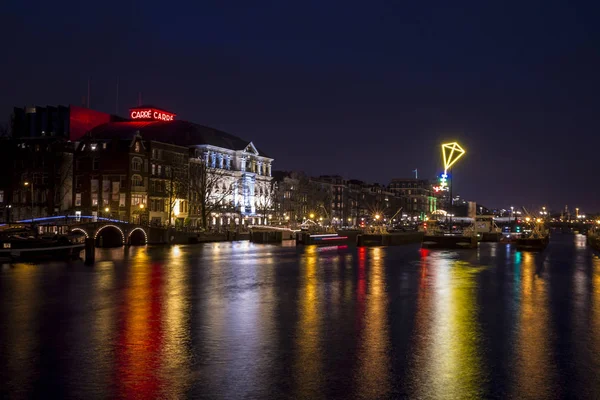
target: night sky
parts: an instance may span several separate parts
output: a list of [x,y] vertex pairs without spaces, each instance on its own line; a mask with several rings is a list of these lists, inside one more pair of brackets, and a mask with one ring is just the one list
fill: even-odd
[[455,170],[455,193],[489,206],[548,205],[555,209],[580,207],[584,212],[600,211],[597,152],[600,147],[600,36],[598,4],[561,1],[378,2],[288,1],[178,1],[112,2],[5,0],[0,6],[0,43],[4,52],[0,64],[0,122],[7,122],[13,106],[71,104],[81,105],[91,76],[91,106],[100,111],[115,112],[116,80],[120,80],[120,115],[136,103],[140,90],[144,101],[177,113],[177,117],[224,130],[254,142],[276,160],[275,169],[303,170],[312,175],[333,174],[387,184],[393,177],[410,177],[416,167],[421,178],[433,178],[441,169],[440,142],[458,139],[468,153]]

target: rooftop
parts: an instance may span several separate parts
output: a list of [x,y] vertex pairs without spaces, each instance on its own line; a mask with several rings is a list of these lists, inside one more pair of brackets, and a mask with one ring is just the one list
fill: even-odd
[[[189,147],[200,145],[208,145],[235,150],[244,150],[250,142],[225,132],[212,128],[186,121],[178,120],[173,121],[137,121],[111,122],[100,125],[90,131],[90,135],[95,138],[102,139],[124,139],[131,140],[138,132],[144,139],[148,140]],[[260,156],[268,157],[261,149],[257,148]]]

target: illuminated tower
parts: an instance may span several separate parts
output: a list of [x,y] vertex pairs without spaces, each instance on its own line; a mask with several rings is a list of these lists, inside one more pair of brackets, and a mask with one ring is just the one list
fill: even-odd
[[456,142],[442,144],[442,152],[444,167],[444,172],[440,176],[440,182],[439,186],[433,187],[436,192],[444,191],[448,191],[450,196],[450,205],[452,205],[452,194],[451,185],[449,185],[448,180],[449,177],[448,172],[453,165],[466,153],[464,149]]

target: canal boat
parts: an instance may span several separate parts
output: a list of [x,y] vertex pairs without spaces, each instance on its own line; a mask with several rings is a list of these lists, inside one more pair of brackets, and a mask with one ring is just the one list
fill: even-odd
[[515,246],[517,250],[538,251],[542,251],[548,246],[549,242],[549,233],[548,229],[544,226],[543,222],[537,222],[534,226],[529,235],[519,237],[515,241]]
[[422,241],[422,247],[430,249],[471,249],[476,248],[478,243],[476,232],[473,226],[468,227],[460,231],[453,231],[447,232],[435,221],[429,221],[424,224],[424,235]]
[[14,226],[0,231],[0,259],[15,261],[28,261],[78,258],[80,253],[85,247],[85,235],[77,233],[59,233],[56,231],[50,231],[46,228],[23,226]]

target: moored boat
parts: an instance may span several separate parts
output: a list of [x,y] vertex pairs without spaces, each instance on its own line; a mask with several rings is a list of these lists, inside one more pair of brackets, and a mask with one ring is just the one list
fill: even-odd
[[78,258],[79,254],[85,247],[85,235],[76,233],[60,234],[49,234],[41,235],[35,230],[28,227],[17,227],[3,230],[0,234],[0,258],[13,261],[27,261],[44,260]]
[[425,232],[422,241],[422,247],[432,249],[471,249],[476,248],[478,244],[477,237],[474,227],[465,228],[462,232],[446,232],[434,221],[430,221],[424,227]]
[[526,236],[521,236],[515,240],[515,246],[517,250],[540,251],[544,250],[548,246],[549,242],[549,233],[548,229],[544,226],[543,222],[538,221],[534,226],[530,234]]

